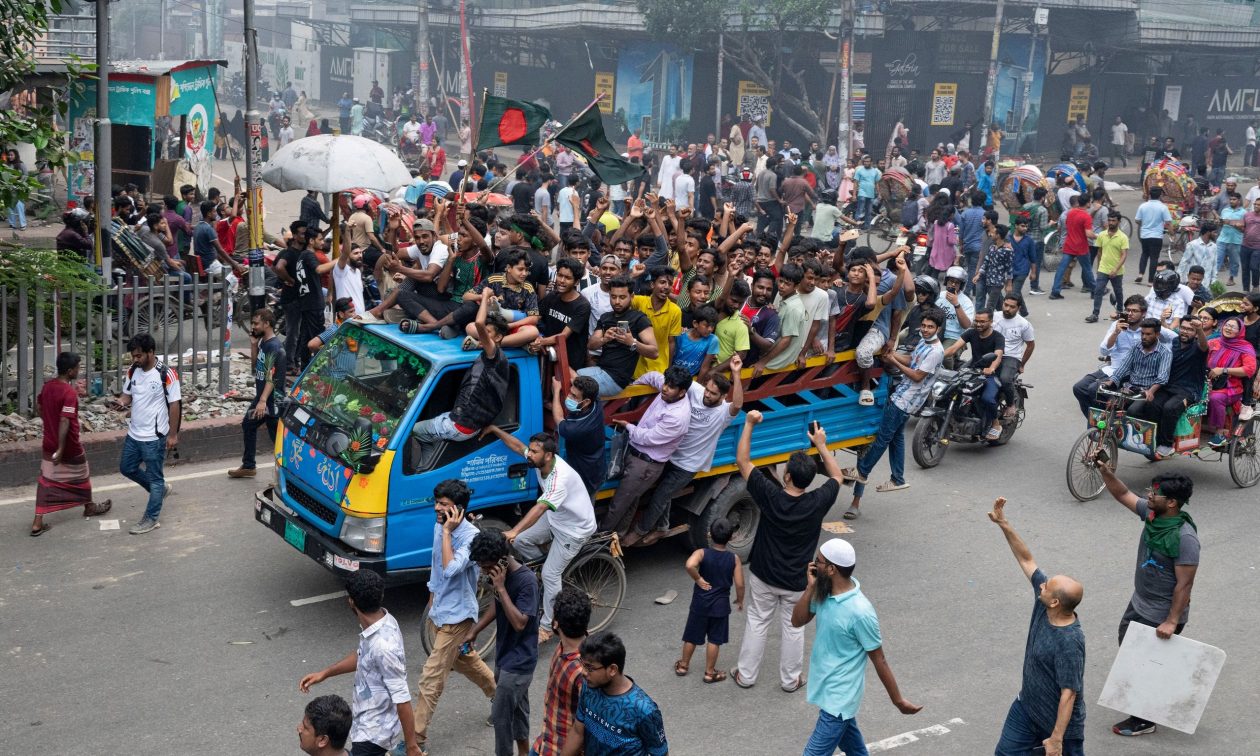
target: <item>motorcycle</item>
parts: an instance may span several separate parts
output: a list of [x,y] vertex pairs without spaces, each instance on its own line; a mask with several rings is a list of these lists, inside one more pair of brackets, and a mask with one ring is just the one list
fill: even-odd
[[956,371],[941,368],[937,372],[929,400],[916,414],[920,418],[913,437],[911,447],[914,460],[921,468],[931,468],[940,464],[951,443],[985,443],[990,446],[999,446],[1008,443],[1024,420],[1025,414],[1024,404],[1030,384],[1025,384],[1017,374],[1015,381],[1016,411],[1012,417],[1006,418],[1008,403],[999,393],[998,414],[1002,429],[998,439],[989,441],[984,438],[987,429],[984,425],[980,403],[987,377],[979,369],[967,368]]
[[911,246],[910,270],[912,274],[919,275],[926,269],[928,258],[928,235],[924,232],[915,233],[911,239],[911,230],[903,226],[896,240],[896,247]]
[[389,146],[393,144],[392,124],[388,120],[382,116],[365,118],[363,127],[362,136],[384,145]]

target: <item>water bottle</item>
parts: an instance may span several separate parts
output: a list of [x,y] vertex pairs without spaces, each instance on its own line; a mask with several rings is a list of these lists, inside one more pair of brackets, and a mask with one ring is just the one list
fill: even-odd
[[97,375],[91,379],[90,388],[90,394],[94,397],[98,397],[102,396],[104,392],[103,383],[103,376]]

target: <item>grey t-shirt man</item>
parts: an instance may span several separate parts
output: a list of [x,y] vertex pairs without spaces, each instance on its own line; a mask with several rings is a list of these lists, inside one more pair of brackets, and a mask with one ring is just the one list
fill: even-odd
[[1083,675],[1086,655],[1084,634],[1078,617],[1069,626],[1057,627],[1050,623],[1046,608],[1038,598],[1041,586],[1050,579],[1039,568],[1030,577],[1034,595],[1034,604],[1026,645],[1019,699],[1027,715],[1039,728],[1049,732],[1055,728],[1060,697],[1062,689],[1073,689],[1076,693],[1071,717],[1063,736],[1064,741],[1084,740],[1085,711],[1083,689]]
[[[1183,522],[1180,533],[1179,555],[1175,559],[1151,550],[1142,537],[1139,537],[1133,593],[1130,602],[1135,612],[1153,625],[1158,625],[1168,618],[1177,581],[1174,566],[1198,566],[1200,557],[1200,542],[1195,527]],[[1148,500],[1140,497],[1136,503],[1136,514],[1144,522],[1149,518]],[[1188,621],[1188,605],[1176,622],[1181,625]]]
[[778,200],[777,187],[778,178],[773,170],[767,169],[757,175],[755,182],[755,202],[773,202]]

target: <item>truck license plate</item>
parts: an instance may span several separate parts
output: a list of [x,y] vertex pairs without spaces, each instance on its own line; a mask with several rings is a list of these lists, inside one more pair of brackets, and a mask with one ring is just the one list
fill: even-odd
[[290,544],[300,552],[304,552],[305,540],[306,535],[303,530],[290,521],[286,521],[285,526],[284,540]]

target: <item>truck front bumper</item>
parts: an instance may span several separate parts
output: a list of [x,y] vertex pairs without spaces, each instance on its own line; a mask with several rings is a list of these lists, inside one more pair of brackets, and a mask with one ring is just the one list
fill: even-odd
[[312,527],[282,503],[276,500],[274,487],[270,486],[255,494],[255,519],[296,549],[340,577],[345,578],[362,569],[371,570],[386,578],[386,561],[383,556],[362,554],[348,549],[343,544]]

